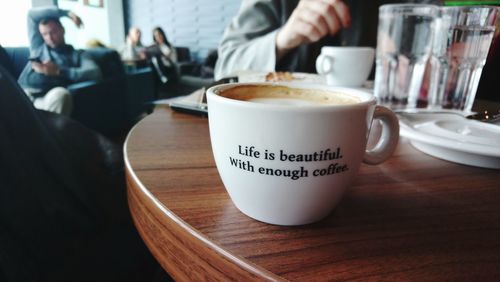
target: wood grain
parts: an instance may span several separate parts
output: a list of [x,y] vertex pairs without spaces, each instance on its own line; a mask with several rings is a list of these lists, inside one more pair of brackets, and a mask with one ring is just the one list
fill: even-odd
[[362,165],[359,176],[334,212],[323,221],[311,225],[292,227],[275,226],[253,220],[239,212],[231,202],[218,175],[211,152],[207,119],[176,113],[164,108],[157,110],[137,125],[128,136],[125,148],[130,209],[141,236],[162,266],[177,280],[206,281],[229,280],[291,280],[298,281],[327,280],[376,281],[385,280],[440,281],[445,280],[500,281],[500,171],[476,168],[443,161],[418,152],[403,139],[391,160],[377,166]]

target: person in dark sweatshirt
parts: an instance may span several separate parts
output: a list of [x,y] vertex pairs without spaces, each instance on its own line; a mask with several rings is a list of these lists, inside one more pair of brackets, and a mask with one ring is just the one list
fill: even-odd
[[77,50],[65,42],[65,30],[58,18],[69,17],[77,27],[82,26],[82,21],[77,15],[70,11],[60,9],[55,7],[32,8],[28,13],[28,33],[30,45],[30,60],[21,74],[18,81],[36,108],[67,115],[71,114],[72,104],[71,96],[66,88],[69,84],[82,81],[101,79],[101,71],[95,62],[81,50]]
[[242,71],[252,71],[263,72],[282,71],[316,73],[315,62],[323,46],[376,46],[379,7],[384,4],[401,3],[414,3],[441,4],[442,0],[283,0],[243,0],[238,12],[226,28],[218,49],[218,58],[215,68],[215,80],[235,75]]

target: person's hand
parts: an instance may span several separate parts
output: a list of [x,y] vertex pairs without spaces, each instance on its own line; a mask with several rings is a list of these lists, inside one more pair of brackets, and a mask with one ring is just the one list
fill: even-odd
[[32,62],[32,68],[35,72],[50,76],[54,76],[59,75],[60,71],[60,70],[57,64],[56,64],[51,61],[48,61],[44,62]]
[[83,26],[83,23],[80,17],[74,13],[70,11],[68,14],[68,17],[74,22],[76,26],[80,28],[81,27]]
[[333,35],[343,28],[350,27],[351,19],[348,6],[342,0],[301,0],[286,23],[279,31],[276,38],[276,50],[278,58],[282,57],[287,51],[305,43],[310,43],[315,42],[327,35]]

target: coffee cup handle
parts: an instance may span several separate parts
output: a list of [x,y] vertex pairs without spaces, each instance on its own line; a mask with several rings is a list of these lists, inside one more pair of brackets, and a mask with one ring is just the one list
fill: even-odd
[[329,56],[324,54],[320,54],[317,59],[316,62],[316,69],[319,74],[326,74],[330,72],[333,68],[333,58]]
[[394,113],[390,110],[382,106],[377,105],[374,112],[373,119],[379,120],[382,125],[382,131],[381,136],[378,141],[376,145],[370,150],[366,150],[363,162],[369,164],[373,165],[381,163],[388,159],[394,151],[398,143],[399,137],[399,123],[398,119]]

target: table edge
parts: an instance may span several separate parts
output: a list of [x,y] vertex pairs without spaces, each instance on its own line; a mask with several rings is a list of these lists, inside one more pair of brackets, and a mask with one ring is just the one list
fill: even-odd
[[[174,258],[183,255],[183,263],[200,265],[207,276],[203,275],[200,277],[217,277],[225,279],[229,278],[239,280],[243,279],[277,281],[284,279],[266,270],[239,256],[234,255],[212,241],[172,212],[155,197],[142,183],[134,171],[130,162],[127,150],[130,137],[134,131],[145,120],[142,120],[129,131],[123,147],[128,204],[135,225],[141,237],[152,254],[162,266],[166,270],[175,278],[182,279],[193,278],[193,272],[189,265],[182,270],[167,261],[165,255]],[[163,238],[170,245],[159,249],[156,240],[148,231],[160,228],[164,231],[168,230],[168,235]],[[142,216],[138,214],[139,209],[147,210],[147,215]],[[206,262],[207,257],[215,261]],[[182,246],[173,246],[177,243]]]

